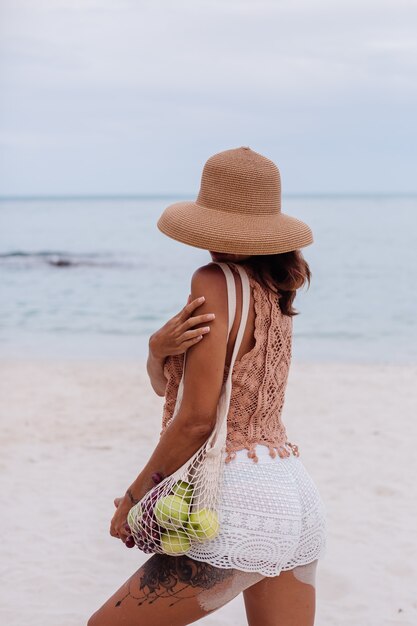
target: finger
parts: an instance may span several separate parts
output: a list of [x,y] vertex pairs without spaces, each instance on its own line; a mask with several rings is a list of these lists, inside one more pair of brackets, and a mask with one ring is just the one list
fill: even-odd
[[110,531],[110,536],[123,540],[121,541],[125,541],[130,532],[128,533],[122,528],[124,527],[116,527],[112,525],[111,524]]
[[131,534],[131,532],[126,532],[126,530],[122,527],[118,529],[119,531],[119,533],[118,533],[121,540],[125,543],[127,539]]
[[123,498],[119,497],[118,497],[114,499],[114,504],[117,509],[119,505]]
[[201,335],[205,336],[204,335],[210,332],[210,327],[208,326],[206,327],[189,330],[185,332],[181,335],[180,340],[181,344]]
[[215,313],[207,313],[201,315],[190,317],[182,323],[180,327],[180,332],[202,323],[206,323],[215,320]]
[[184,352],[197,343],[200,342],[203,337],[203,335],[200,335],[188,341],[184,342],[181,346],[183,352]]
[[174,355],[179,355],[184,353],[192,346],[198,343],[203,339],[204,335],[200,334],[193,338],[186,341],[184,341],[177,346],[176,349],[172,351],[173,356]]
[[112,524],[109,531],[111,536],[117,538],[119,538],[119,536],[118,532],[114,526]]
[[203,304],[205,300],[204,296],[199,297],[193,300],[182,309],[179,315],[180,322],[181,321],[185,321],[191,314],[197,308]]
[[192,297],[192,296],[190,293],[187,300],[187,304],[190,304]]

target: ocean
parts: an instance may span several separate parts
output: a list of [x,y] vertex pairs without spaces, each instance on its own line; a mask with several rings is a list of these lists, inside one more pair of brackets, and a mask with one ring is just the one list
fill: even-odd
[[[156,221],[165,206],[185,197],[141,197],[0,199],[0,357],[5,358],[101,359],[144,359],[149,335],[187,303],[191,274],[197,267],[211,261],[209,253],[171,240],[157,230]],[[294,303],[300,314],[294,318],[293,358],[298,360],[397,363],[417,362],[417,196],[312,196],[288,196],[283,198],[283,212],[306,221],[312,227],[315,242],[302,250],[312,272],[311,288],[299,291]]]

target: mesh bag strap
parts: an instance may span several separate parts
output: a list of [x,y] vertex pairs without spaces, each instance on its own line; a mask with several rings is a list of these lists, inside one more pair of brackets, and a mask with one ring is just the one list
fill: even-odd
[[[233,368],[241,343],[245,329],[248,316],[250,297],[250,285],[247,273],[240,265],[234,264],[238,271],[242,282],[242,309],[240,323],[233,350],[227,378],[219,400],[216,425],[210,437],[210,441],[215,440],[212,449],[219,452],[225,443],[227,435],[227,417],[229,411],[232,387],[232,376]],[[236,307],[236,294],[234,277],[229,267],[224,263],[219,263],[224,271],[227,278],[230,272],[231,284],[227,280],[228,288],[228,293],[232,294],[231,301],[232,305],[229,309],[229,324],[228,337],[233,324]]]
[[[242,305],[241,318],[238,331],[235,342],[229,367],[228,378],[231,378],[233,368],[242,340],[246,325],[249,310],[250,292],[250,287],[248,277],[246,271],[237,264],[234,264],[240,275],[242,286]],[[226,263],[216,263],[220,265],[225,273],[228,290],[228,335],[227,339],[229,339],[230,332],[233,325],[236,309],[236,293],[234,277],[230,269]]]
[[[215,427],[209,439],[212,440],[216,439],[217,443],[216,448],[220,445],[225,442],[227,433],[227,416],[230,403],[232,382],[231,381],[233,368],[236,357],[239,350],[246,325],[248,315],[250,296],[250,286],[248,276],[245,270],[237,264],[233,264],[238,270],[242,283],[242,311],[240,323],[234,346],[230,363],[228,375],[219,400],[217,420]],[[235,282],[232,271],[226,263],[222,262],[216,262],[222,269],[226,279],[228,302],[228,325],[227,342],[234,322],[236,308],[236,291]],[[175,417],[181,404],[183,393],[186,352],[184,354],[182,376],[178,387],[176,401],[172,417]]]
[[[228,341],[231,329],[234,321],[236,309],[236,292],[235,283],[232,272],[226,263],[222,262],[213,262],[221,267],[224,273],[226,280],[227,291],[228,305],[228,326],[227,341]],[[183,363],[181,383],[182,383],[184,378],[186,357],[187,353],[184,353]]]
[[228,326],[227,341],[228,341],[230,334],[234,321],[236,310],[236,290],[234,277],[232,272],[229,267],[226,263],[218,262],[213,262],[220,266],[224,273],[226,280],[227,291],[228,305]]

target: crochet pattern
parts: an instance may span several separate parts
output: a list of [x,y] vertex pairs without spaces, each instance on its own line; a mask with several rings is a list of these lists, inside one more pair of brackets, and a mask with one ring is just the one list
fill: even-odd
[[[289,446],[295,456],[299,456],[298,447],[287,440],[287,433],[281,419],[291,358],[292,338],[292,318],[281,313],[277,294],[259,283],[254,277],[250,267],[243,264],[247,272],[253,296],[255,312],[254,347],[235,362],[232,374],[232,391],[230,407],[227,420],[226,464],[235,457],[237,450],[248,449],[247,455],[257,463],[256,444],[267,444],[271,457],[279,456],[286,457],[290,455]],[[168,425],[173,414],[179,382],[181,378],[183,365],[183,354],[166,358],[164,371],[167,381],[161,434]],[[224,381],[228,373],[228,366],[225,366]],[[233,264],[229,264],[230,268],[237,272]]]
[[266,447],[260,446],[259,452],[260,458],[256,466],[241,450],[237,454],[237,458],[224,469],[222,496],[218,510],[222,531],[216,538],[203,544],[196,544],[187,554],[194,559],[210,563],[220,568],[233,568],[250,572],[259,572],[267,576],[276,576],[282,571],[304,565],[324,556],[327,548],[327,519],[325,506],[314,482],[300,459],[292,455],[287,458],[272,459]]
[[[292,336],[292,317],[282,315],[277,294],[260,284],[255,278],[250,268],[245,266],[252,292],[255,312],[254,347],[234,363],[231,374],[232,387],[231,400],[227,417],[227,441],[223,451],[224,469],[222,476],[221,498],[217,508],[220,530],[216,537],[207,542],[194,544],[186,553],[189,557],[226,569],[232,568],[249,572],[259,572],[266,576],[276,576],[282,571],[311,563],[326,554],[327,522],[325,507],[315,484],[299,457],[298,447],[287,440],[286,430],[281,419],[291,358]],[[168,357],[165,366],[167,382],[162,431],[167,427],[173,415],[183,368],[183,355]],[[226,365],[224,375],[225,381],[230,370]],[[237,271],[233,264],[228,266]]]

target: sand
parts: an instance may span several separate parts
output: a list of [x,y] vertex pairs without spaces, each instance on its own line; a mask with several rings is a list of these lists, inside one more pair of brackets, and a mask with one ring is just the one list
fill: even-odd
[[[0,564],[0,623],[10,626],[83,626],[92,612],[148,557],[138,550],[129,550],[108,534],[114,496],[121,495],[147,460],[159,434],[162,400],[153,394],[142,362],[102,362],[4,361],[0,363],[1,407],[0,481],[2,498]],[[384,626],[417,624],[416,476],[417,472],[417,366],[393,365],[316,364],[293,362],[283,416],[290,441],[298,444],[303,461],[316,482],[327,505],[329,525],[328,550],[317,571],[317,626]],[[208,626],[245,625],[243,599],[239,597],[201,622]]]

